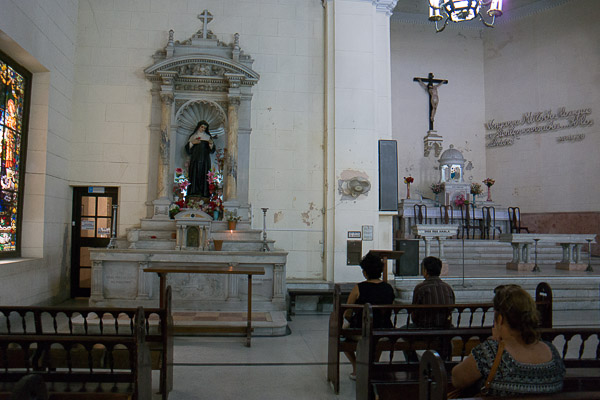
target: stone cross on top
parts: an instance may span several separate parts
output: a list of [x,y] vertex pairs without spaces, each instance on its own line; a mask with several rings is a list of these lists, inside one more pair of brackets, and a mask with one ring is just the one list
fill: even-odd
[[198,15],[198,19],[200,19],[203,23],[203,28],[202,30],[203,34],[202,38],[207,39],[208,25],[208,23],[212,21],[213,17],[212,14],[205,9],[202,13]]
[[428,92],[430,101],[429,110],[429,130],[432,131],[434,130],[434,120],[437,108],[439,102],[438,91],[438,87],[443,84],[447,84],[449,80],[434,79],[433,73],[429,73],[427,78],[414,77],[413,81],[417,82]]

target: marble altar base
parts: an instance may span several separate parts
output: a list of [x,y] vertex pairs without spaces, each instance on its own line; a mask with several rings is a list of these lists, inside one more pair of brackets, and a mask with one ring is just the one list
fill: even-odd
[[508,270],[521,271],[532,271],[534,267],[535,263],[523,263],[519,262],[519,263],[512,262],[508,262],[507,264],[506,262],[506,269]]
[[440,276],[448,276],[449,274],[449,264],[447,262],[443,262],[441,271]]
[[560,270],[575,271],[586,271],[586,270],[588,266],[587,264],[579,263],[559,262],[557,263],[556,264],[556,269]]

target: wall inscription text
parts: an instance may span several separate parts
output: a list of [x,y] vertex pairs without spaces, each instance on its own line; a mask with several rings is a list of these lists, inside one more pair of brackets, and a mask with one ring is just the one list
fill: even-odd
[[[485,123],[486,135],[486,147],[497,147],[510,146],[523,135],[546,133],[565,129],[590,127],[594,124],[593,120],[588,118],[592,111],[591,108],[587,108],[572,110],[568,110],[564,107],[560,107],[556,112],[549,110],[541,112],[530,112],[524,113],[520,119],[498,122],[493,119]],[[585,134],[581,134],[562,136],[557,138],[558,143],[582,141],[585,137]]]

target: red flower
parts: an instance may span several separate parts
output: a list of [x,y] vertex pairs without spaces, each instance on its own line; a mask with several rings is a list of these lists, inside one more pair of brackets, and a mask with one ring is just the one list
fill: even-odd
[[216,187],[215,185],[211,183],[210,185],[209,183],[209,192],[212,193],[215,191]]

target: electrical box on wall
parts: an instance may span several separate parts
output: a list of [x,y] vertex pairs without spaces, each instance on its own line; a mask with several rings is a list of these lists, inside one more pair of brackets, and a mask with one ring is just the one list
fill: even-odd
[[362,254],[362,240],[347,240],[347,265],[359,265],[361,260]]

